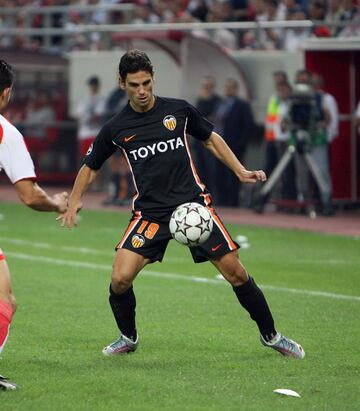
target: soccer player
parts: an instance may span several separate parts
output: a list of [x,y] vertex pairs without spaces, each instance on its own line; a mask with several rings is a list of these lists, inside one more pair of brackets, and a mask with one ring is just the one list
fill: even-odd
[[109,300],[120,334],[118,339],[103,349],[103,355],[110,356],[135,351],[139,341],[135,319],[136,300],[132,283],[140,271],[148,264],[162,259],[171,236],[168,224],[173,210],[179,205],[186,202],[197,202],[207,207],[213,216],[214,226],[211,236],[203,245],[190,248],[193,259],[196,263],[210,261],[231,285],[239,302],[248,312],[259,328],[261,343],[287,356],[302,358],[306,355],[300,345],[277,332],[271,312],[262,292],[240,262],[237,251],[239,246],[235,243],[212,207],[211,197],[196,172],[189,149],[187,133],[200,140],[208,150],[231,169],[243,184],[267,180],[263,170],[248,171],[238,160],[221,137],[213,131],[213,125],[199,114],[197,110],[184,100],[155,96],[153,92],[154,82],[154,69],[146,53],[133,49],[122,56],[119,66],[119,79],[121,88],[127,92],[129,101],[126,107],[103,126],[90,149],[78,174],[69,198],[68,210],[58,218],[62,227],[72,228],[76,223],[77,210],[81,209],[81,198],[103,164],[116,150],[121,150],[130,167],[136,191],[133,201],[133,214],[129,225],[116,247],[111,280]]
[[[39,186],[36,182],[36,177],[32,160],[20,132],[0,114],[0,170],[4,169],[11,182],[12,182],[22,202],[29,207],[35,210],[42,211],[54,211],[61,213],[66,210],[67,204],[68,194],[65,192],[57,194],[51,197],[43,190]],[[9,268],[4,254],[0,248],[0,355],[4,347],[9,333],[10,324],[16,309],[16,301],[12,289]],[[9,101],[14,78],[12,67],[3,60],[0,60],[0,113],[3,113]],[[17,388],[17,385],[9,381],[4,377],[0,375],[0,390],[13,390]]]

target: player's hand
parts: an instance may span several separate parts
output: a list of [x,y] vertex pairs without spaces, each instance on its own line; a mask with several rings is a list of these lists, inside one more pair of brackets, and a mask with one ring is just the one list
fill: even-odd
[[60,226],[63,227],[71,228],[78,225],[77,219],[77,215],[78,213],[82,208],[82,203],[77,203],[79,204],[75,207],[70,207],[63,213],[59,215],[55,220],[60,221]]
[[254,183],[258,181],[265,182],[267,179],[265,172],[262,170],[255,170],[253,171],[243,170],[240,176],[240,181],[244,183]]
[[53,200],[56,204],[58,208],[58,210],[56,210],[60,213],[64,213],[66,211],[68,202],[68,198],[69,196],[67,192],[64,192],[60,193],[54,194],[52,198]]

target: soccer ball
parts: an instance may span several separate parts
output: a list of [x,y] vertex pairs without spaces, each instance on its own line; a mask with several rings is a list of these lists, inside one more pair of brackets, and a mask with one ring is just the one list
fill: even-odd
[[177,207],[172,214],[169,224],[169,228],[172,236],[177,242],[190,247],[197,246],[204,243],[209,237],[213,228],[213,220],[211,215],[207,208],[197,203],[192,202],[188,202]]

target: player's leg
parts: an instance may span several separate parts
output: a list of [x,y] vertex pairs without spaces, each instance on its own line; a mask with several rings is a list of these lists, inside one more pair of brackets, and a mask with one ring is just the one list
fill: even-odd
[[[0,355],[7,340],[12,319],[14,313],[16,309],[16,303],[15,298],[12,292],[9,268],[6,261],[1,249],[0,250]],[[9,381],[4,377],[0,375],[0,390],[13,390],[17,388],[16,384]]]
[[110,303],[119,328],[122,333],[129,338],[136,340],[135,310],[136,306],[136,300],[132,284],[137,275],[150,260],[138,254],[126,249],[118,249],[115,258],[113,265],[112,277],[110,289]]
[[253,278],[249,277],[243,265],[241,263],[237,251],[233,251],[211,261],[213,264],[231,285],[236,296],[241,305],[249,312],[250,316],[257,324],[260,332],[263,337],[267,341],[271,340],[276,334],[273,318],[266,300],[262,292],[255,282]]
[[135,351],[138,344],[138,337],[136,327],[135,318],[136,300],[132,284],[137,275],[148,263],[162,260],[164,254],[168,243],[171,238],[168,223],[163,223],[147,220],[142,218],[140,213],[135,212],[133,217],[123,237],[116,247],[117,251],[113,265],[112,278],[110,289],[110,304],[121,333],[120,338],[102,351],[106,355],[110,355],[121,354],[125,352]]
[[273,317],[264,295],[260,288],[258,287],[253,278],[248,275],[238,256],[237,251],[233,251],[211,261],[224,277],[231,285],[236,296],[241,305],[249,312],[250,316],[256,323],[260,332],[260,339],[262,344],[275,349],[284,355],[299,358],[303,358],[305,354],[304,350],[299,344],[277,332],[275,328]]
[[103,349],[103,354],[109,356],[131,352],[136,350],[138,344],[138,340],[135,317],[136,315],[136,299],[132,284],[137,275],[141,270],[150,260],[138,254],[123,248],[117,250],[113,266],[110,288],[109,302],[116,322],[120,332],[120,337],[111,344]]
[[11,321],[16,308],[16,303],[15,298],[12,292],[11,284],[10,275],[9,269],[4,255],[0,248],[0,353],[1,353],[5,345],[8,335]]

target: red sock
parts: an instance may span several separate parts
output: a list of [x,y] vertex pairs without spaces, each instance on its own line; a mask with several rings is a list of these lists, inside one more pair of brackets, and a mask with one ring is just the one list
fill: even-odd
[[11,305],[6,302],[2,300],[0,300],[0,353],[1,353],[4,347],[9,334],[9,330],[11,321],[12,320],[13,312]]

